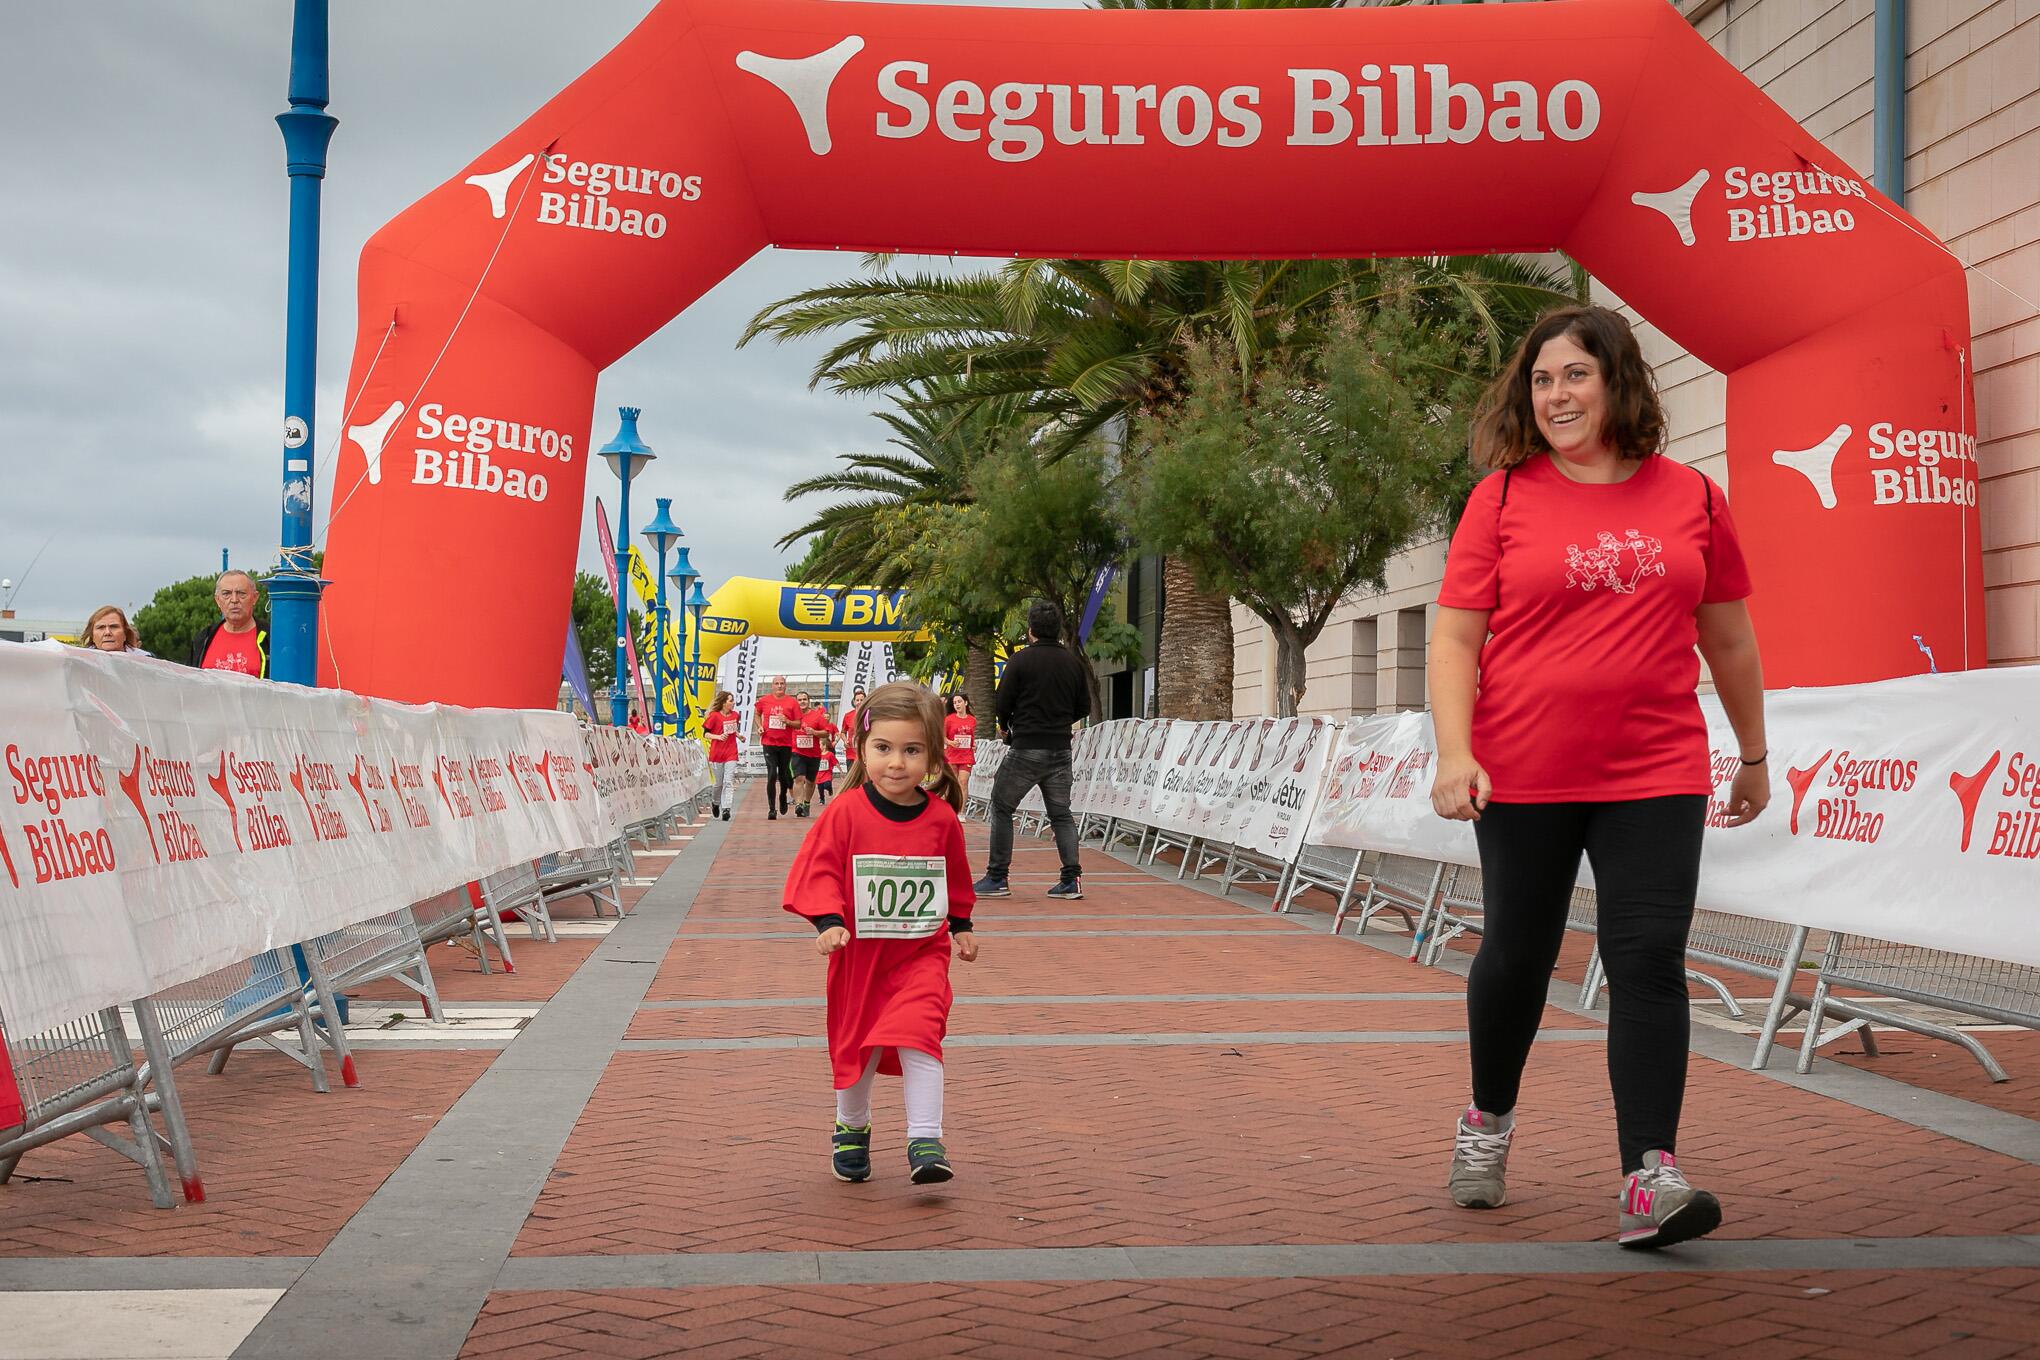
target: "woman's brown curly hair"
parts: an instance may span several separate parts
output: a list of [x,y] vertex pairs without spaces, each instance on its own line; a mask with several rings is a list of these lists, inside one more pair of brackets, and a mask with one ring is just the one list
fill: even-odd
[[1607,390],[1608,416],[1605,437],[1623,459],[1640,460],[1662,452],[1666,423],[1651,370],[1626,319],[1609,308],[1578,306],[1548,311],[1530,329],[1478,403],[1471,440],[1472,459],[1477,466],[1499,469],[1513,467],[1550,448],[1535,424],[1530,383],[1535,360],[1546,343],[1561,336],[1569,338],[1599,362]]

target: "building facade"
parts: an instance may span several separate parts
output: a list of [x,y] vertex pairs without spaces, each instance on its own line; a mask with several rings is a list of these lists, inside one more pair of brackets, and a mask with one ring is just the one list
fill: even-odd
[[[1878,18],[1903,24],[1902,90],[1904,207],[1946,243],[1966,266],[1974,343],[1982,545],[1989,657],[1992,665],[2040,664],[2040,310],[2040,36],[2040,0],[1680,0],[1677,6],[1713,46],[1866,180],[1875,180]],[[1309,653],[1309,680],[1300,712],[1338,714],[1423,707],[1426,639],[1444,560],[1443,540],[1416,545],[1391,563],[1385,591],[1347,600]],[[1705,471],[1733,494],[1725,460],[1725,380],[1626,308],[1658,377],[1670,427],[1668,453]],[[1235,713],[1274,713],[1274,639],[1263,622],[1235,604]],[[1621,300],[1597,288],[1598,300],[1619,308]]]

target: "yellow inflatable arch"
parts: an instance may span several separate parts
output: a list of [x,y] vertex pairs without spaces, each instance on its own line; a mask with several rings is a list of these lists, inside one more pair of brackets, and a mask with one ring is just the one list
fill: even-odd
[[699,656],[693,656],[693,622],[669,601],[673,616],[665,641],[666,689],[661,706],[666,713],[677,712],[680,696],[676,677],[682,674],[682,647],[686,648],[688,731],[698,735],[702,713],[713,698],[719,662],[725,653],[754,636],[825,642],[890,642],[927,640],[926,632],[903,623],[903,592],[861,587],[821,586],[735,576],[712,593],[701,618]]

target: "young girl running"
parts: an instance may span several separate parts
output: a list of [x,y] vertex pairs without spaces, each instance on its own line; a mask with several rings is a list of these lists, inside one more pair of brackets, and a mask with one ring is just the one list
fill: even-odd
[[959,818],[964,790],[943,758],[941,702],[913,685],[895,683],[878,687],[859,711],[843,797],[822,812],[803,844],[787,880],[783,906],[816,926],[818,952],[827,958],[827,1028],[837,1106],[831,1169],[838,1180],[860,1183],[871,1176],[871,1090],[877,1072],[903,1076],[909,1174],[917,1185],[947,1181],[954,1175],[943,1144],[943,1040],[952,999],[949,971],[951,948],[966,963],[979,954],[970,919],[975,897]]
[[734,774],[739,754],[738,750],[741,722],[735,710],[735,697],[726,689],[717,692],[710,711],[703,719],[703,730],[709,737],[708,756],[712,781],[711,817],[729,820],[734,794]]
[[958,769],[960,779],[967,787],[974,762],[976,720],[967,694],[960,690],[952,694],[950,701],[950,711],[944,718],[945,758],[952,768]]
[[820,763],[816,777],[816,795],[819,803],[826,805],[834,790],[834,773],[837,763],[836,739],[833,729],[820,734],[821,750]]

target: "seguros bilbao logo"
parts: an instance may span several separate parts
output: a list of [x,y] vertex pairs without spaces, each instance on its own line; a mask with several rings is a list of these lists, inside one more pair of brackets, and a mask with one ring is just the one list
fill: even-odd
[[[1820,169],[1766,170],[1737,165],[1729,167],[1722,176],[1721,192],[1725,216],[1723,239],[1728,244],[1852,232],[1857,226],[1856,208],[1849,204],[1867,202],[1867,187],[1862,181]],[[1668,221],[1684,246],[1693,247],[1700,239],[1694,223],[1695,208],[1714,175],[1703,167],[1681,184],[1662,191],[1632,193],[1631,203],[1658,213]]]
[[783,587],[779,605],[779,619],[782,626],[795,630],[896,634],[901,631],[903,592],[889,592],[867,589],[832,590],[794,587]]
[[[1925,504],[1976,506],[1978,495],[1976,436],[1953,430],[1913,429],[1888,420],[1871,423],[1866,432],[1868,504],[1878,507]],[[1836,479],[1837,464],[1855,436],[1855,426],[1844,421],[1823,438],[1806,448],[1773,450],[1771,462],[1805,477],[1824,510],[1835,510],[1841,502]]]
[[[1354,71],[1291,67],[1271,90],[1245,82],[1211,89],[1199,84],[1066,84],[1024,78],[984,84],[939,70],[933,62],[908,58],[885,62],[874,75],[880,106],[872,130],[881,139],[910,140],[932,133],[951,142],[983,145],[990,159],[1011,163],[1029,162],[1054,147],[1144,145],[1243,147],[1259,144],[1272,129],[1289,146],[1314,147],[1585,140],[1595,134],[1601,119],[1600,93],[1585,80],[1561,80],[1546,88],[1521,78],[1480,85],[1456,79],[1446,63],[1361,64]],[[810,56],[786,57],[741,50],[734,65],[777,89],[790,102],[814,156],[828,156],[836,143],[829,112],[832,90],[848,64],[867,44],[853,34]]]

